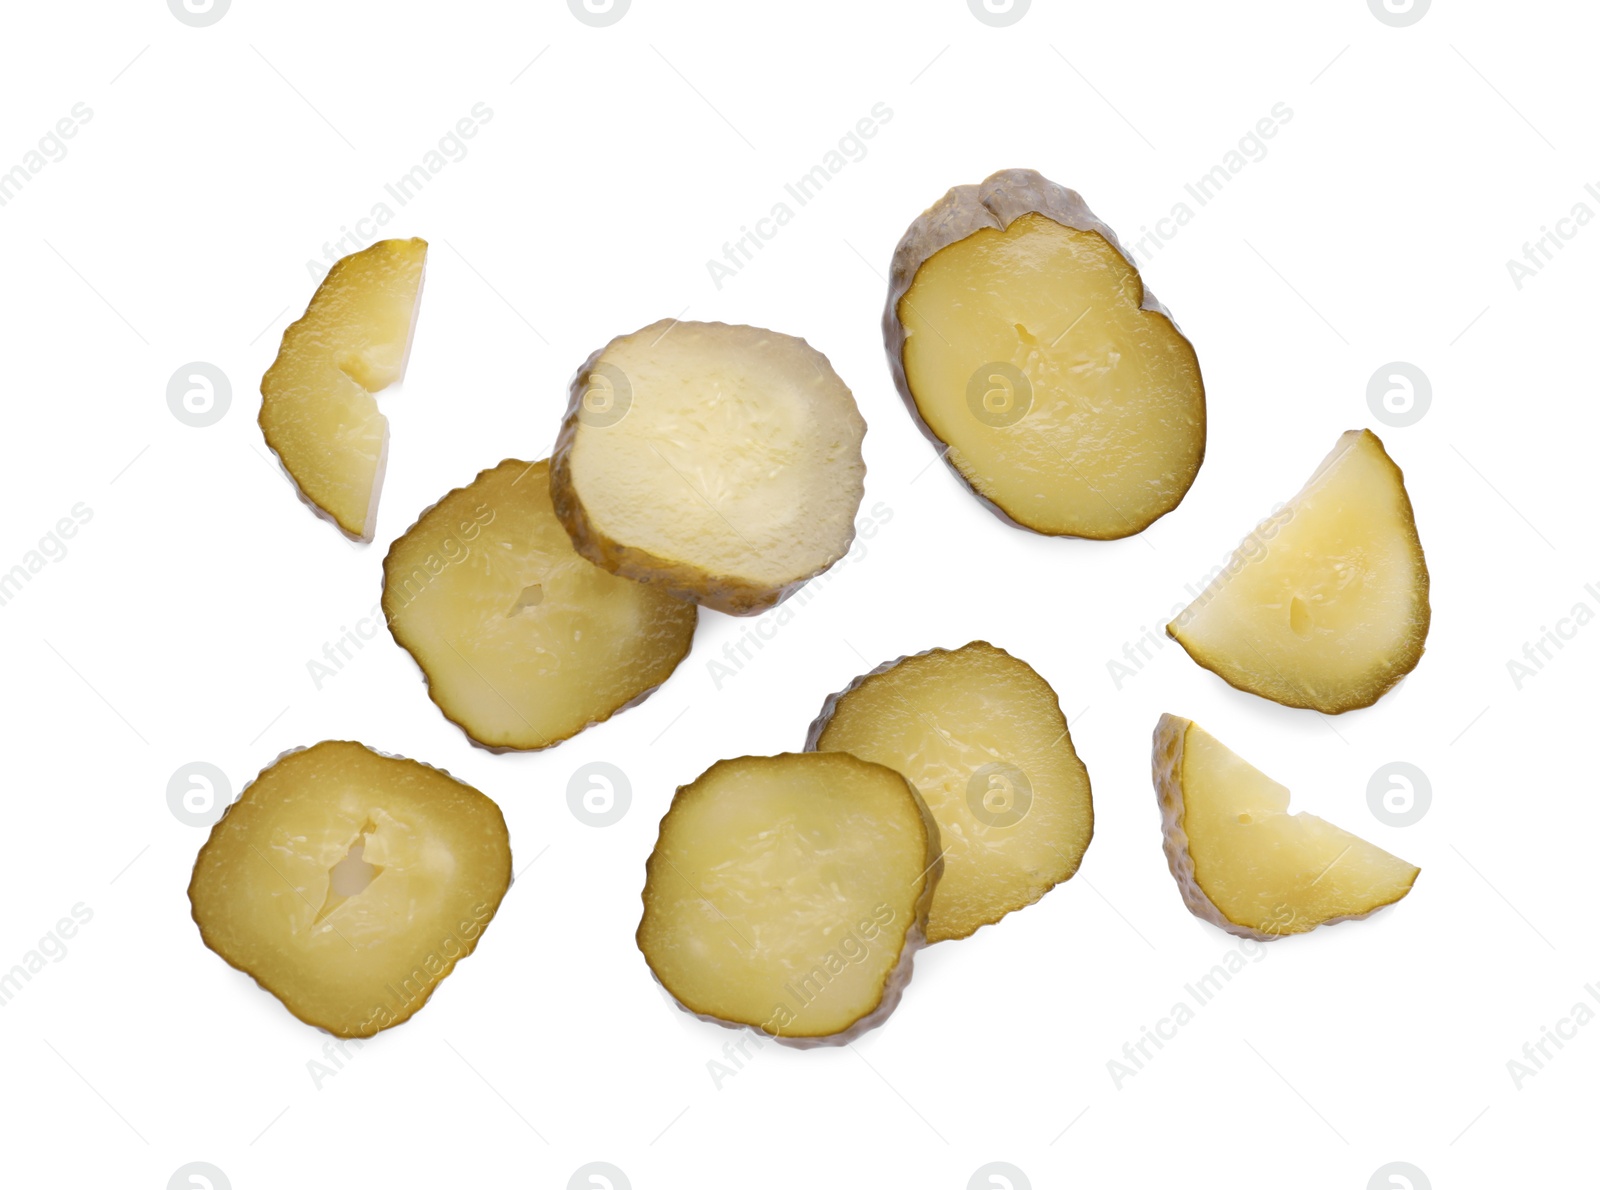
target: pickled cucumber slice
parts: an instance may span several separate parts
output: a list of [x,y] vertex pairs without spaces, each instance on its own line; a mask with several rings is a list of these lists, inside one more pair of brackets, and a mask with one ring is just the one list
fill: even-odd
[[511,853],[504,818],[494,801],[445,773],[414,761],[382,755],[356,742],[326,741],[285,755],[264,770],[214,826],[197,859],[189,888],[193,916],[206,945],[231,965],[252,976],[300,1019],[342,1037],[366,1037],[404,1021],[420,1009],[460,959],[471,954],[512,880]]
[[1371,430],[1347,431],[1298,494],[1244,542],[1209,586],[1166,629],[1195,660],[1235,687],[1282,704],[1335,714],[1372,705],[1420,662],[1430,621],[1429,575],[1402,475]]
[[911,955],[923,942],[928,906],[940,870],[937,827],[905,778],[887,768],[839,753],[806,753],[722,760],[676,793],[647,866],[638,944],[656,977],[685,1009],[708,1020],[758,1029],[788,1044],[842,1044],[888,1017],[911,975]]
[[368,542],[373,535],[387,449],[388,426],[372,395],[404,377],[422,286],[427,243],[420,239],[380,241],[336,262],[315,292],[304,316],[285,330],[278,355],[261,381],[262,404],[258,419],[267,442],[308,503],[337,524],[349,537]]
[[1036,900],[1076,872],[1093,834],[1093,812],[1088,772],[1076,753],[1054,690],[1028,664],[985,642],[976,641],[955,650],[936,649],[887,663],[828,699],[808,738],[808,750],[845,752],[895,769],[913,783],[936,819],[944,849],[944,873],[934,893],[928,928],[928,942],[963,938]]
[[493,749],[538,749],[553,745],[641,700],[666,680],[690,649],[697,617],[696,605],[604,571],[579,555],[552,510],[548,463],[508,459],[442,498],[393,544],[384,564],[383,610],[392,634],[424,670],[432,700],[477,743]]
[[1162,305],[1146,290],[1137,268],[1079,195],[1027,169],[997,172],[980,184],[957,187],[912,223],[895,250],[883,326],[891,373],[910,413],[959,478],[1006,521],[1043,534],[1109,539],[1134,535],[1177,506],[1191,485],[1204,455],[1206,419],[1203,381],[1194,350]]
[[571,402],[551,461],[554,506],[579,552],[601,567],[731,614],[748,615],[768,609],[842,557],[851,546],[866,473],[860,450],[865,426],[850,391],[822,355],[803,340],[760,328],[667,320],[618,338],[591,356],[572,381]]
[[1163,714],[1153,737],[1153,779],[1162,814],[1164,847],[1170,870],[1191,913],[1234,934],[1265,941],[1342,921],[1360,919],[1408,895],[1420,869],[1310,813],[1289,813],[1290,791],[1260,772],[1189,720]]

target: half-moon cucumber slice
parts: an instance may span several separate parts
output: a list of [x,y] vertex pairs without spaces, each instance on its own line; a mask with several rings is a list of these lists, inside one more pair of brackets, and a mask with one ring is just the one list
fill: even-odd
[[262,404],[258,419],[266,440],[306,501],[353,538],[368,542],[373,535],[387,449],[387,423],[372,395],[404,377],[421,292],[427,245],[422,239],[380,241],[335,263],[314,294],[304,316],[285,330],[278,355],[261,381]]
[[1248,537],[1209,586],[1166,629],[1197,662],[1235,687],[1285,705],[1336,714],[1373,704],[1416,666],[1422,655],[1430,620],[1429,575],[1401,472],[1369,429],[1344,433],[1299,493]]
[[1360,919],[1408,895],[1420,869],[1309,813],[1289,813],[1290,790],[1260,772],[1189,720],[1163,714],[1153,737],[1153,779],[1162,814],[1164,848],[1170,869],[1191,913],[1236,935],[1265,941],[1342,921]]

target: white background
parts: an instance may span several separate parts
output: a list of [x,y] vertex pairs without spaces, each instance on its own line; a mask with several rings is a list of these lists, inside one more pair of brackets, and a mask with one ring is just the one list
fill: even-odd
[[[1363,1186],[1385,1162],[1409,1161],[1436,1187],[1548,1183],[1588,1154],[1600,1027],[1586,1027],[1519,1089],[1506,1065],[1600,980],[1592,885],[1594,663],[1600,628],[1586,627],[1518,690],[1506,665],[1600,582],[1593,527],[1595,225],[1518,289],[1505,262],[1593,194],[1593,10],[1583,4],[1440,3],[1410,28],[1382,24],[1364,3],[1037,3],[1016,25],[986,27],[959,1],[635,4],[610,28],[587,27],[560,4],[237,1],[219,23],[192,29],[158,1],[7,5],[0,61],[0,170],[14,165],[79,102],[93,117],[0,211],[7,375],[0,570],[17,563],[78,502],[93,518],[0,612],[9,784],[0,967],[20,961],[79,902],[94,918],[0,1012],[7,1183],[161,1188],[185,1162],[211,1161],[234,1187],[561,1185],[585,1162],[612,1162],[634,1187],[963,1186],[985,1162],[1010,1162],[1034,1185]],[[716,686],[706,664],[750,624],[705,613],[691,656],[650,701],[542,755],[495,756],[476,749],[429,703],[413,663],[383,633],[318,690],[306,664],[376,602],[382,553],[421,508],[503,457],[547,454],[574,366],[611,336],[666,316],[748,322],[806,336],[853,387],[867,421],[868,493],[893,519],[736,677]],[[633,948],[644,862],[673,789],[721,757],[796,749],[825,695],[881,659],[981,636],[1025,657],[1057,687],[1094,785],[1097,833],[1077,878],[998,926],[923,953],[899,1012],[852,1047],[795,1053],[770,1044],[719,1087],[707,1067],[734,1035],[676,1011]],[[904,225],[950,186],[1026,165],[1081,191],[1098,215],[1133,241],[1281,101],[1293,118],[1146,266],[1146,279],[1197,346],[1209,393],[1208,457],[1184,504],[1137,539],[1108,544],[1039,538],[996,522],[937,463],[893,394],[878,332],[885,270]],[[167,779],[192,760],[220,765],[235,791],[283,750],[335,736],[445,766],[505,807],[520,875],[480,946],[411,1023],[377,1037],[320,1086],[307,1069],[328,1041],[200,945],[184,891],[203,833],[168,812]],[[1406,473],[1433,579],[1433,627],[1421,667],[1376,707],[1330,720],[1234,692],[1169,644],[1118,689],[1107,663],[1169,613],[1262,515],[1296,490],[1342,430],[1375,428]],[[1106,1067],[1235,944],[1186,912],[1165,868],[1148,768],[1149,733],[1163,710],[1195,718],[1322,814],[1423,866],[1414,895],[1374,919],[1275,944],[1120,1090]],[[375,543],[357,548],[301,506],[256,429],[258,379],[315,285],[308,267],[480,101],[493,119],[383,232],[430,239],[429,277],[407,381],[381,399],[393,436]],[[893,118],[743,271],[717,289],[706,265],[881,101]],[[568,777],[596,759],[624,769],[634,801],[619,824],[597,830],[567,808]],[[231,409],[208,429],[182,425],[165,403],[173,371],[199,359],[232,379]],[[1416,826],[1385,826],[1367,806],[1368,777],[1394,759],[1427,773],[1434,801]],[[1368,378],[1397,359],[1431,378],[1432,407],[1410,428],[1386,428],[1367,407]]]

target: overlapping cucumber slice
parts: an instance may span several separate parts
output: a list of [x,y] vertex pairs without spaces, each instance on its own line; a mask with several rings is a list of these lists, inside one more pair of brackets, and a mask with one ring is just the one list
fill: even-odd
[[888,768],[839,753],[802,753],[722,760],[675,794],[649,861],[637,942],[656,977],[684,1008],[709,1020],[755,1028],[792,1045],[840,1044],[881,1022],[895,1006],[911,973],[911,954],[922,944],[931,896],[939,874],[938,829],[906,779]]
[[1054,690],[1030,665],[985,642],[976,641],[955,650],[936,649],[887,663],[829,699],[810,733],[808,748],[844,752],[891,767],[912,781],[937,821],[944,849],[944,874],[935,891],[928,929],[929,942],[962,938],[1035,901],[1076,872],[1094,831],[1089,775],[1076,753]]

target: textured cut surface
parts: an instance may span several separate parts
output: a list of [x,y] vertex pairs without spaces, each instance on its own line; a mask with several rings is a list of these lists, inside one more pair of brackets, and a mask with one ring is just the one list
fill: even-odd
[[676,793],[648,863],[638,943],[656,977],[687,1010],[720,1023],[750,1026],[792,1043],[842,1043],[884,1020],[910,976],[910,955],[922,942],[929,898],[939,873],[937,828],[905,778],[890,770],[843,754],[802,753],[721,761]]
[[365,1037],[410,1018],[464,955],[471,954],[511,881],[511,854],[504,820],[493,800],[442,772],[410,760],[386,757],[354,742],[327,741],[284,756],[261,773],[215,826],[198,856],[189,889],[193,915],[207,946],[232,965],[251,975],[301,1020],[344,1037]]
[[427,245],[422,239],[380,241],[335,263],[315,293],[303,317],[286,328],[277,358],[262,379],[259,422],[267,441],[307,501],[332,519],[347,535],[363,541],[372,539],[387,442],[387,424],[372,395],[403,378],[421,289]]
[[1236,687],[1289,706],[1336,713],[1371,705],[1420,661],[1429,625],[1429,576],[1402,474],[1370,430],[1346,432],[1301,491],[1272,519],[1276,529],[1268,541],[1259,533],[1246,540],[1216,579],[1166,630],[1195,660]]
[[1076,754],[1054,691],[1029,665],[982,641],[954,650],[937,649],[889,663],[829,699],[811,732],[808,748],[849,753],[899,771],[914,785],[937,821],[944,853],[944,873],[935,891],[928,927],[929,942],[961,938],[1035,901],[1076,872],[1094,831],[1089,775]]
[[799,339],[750,326],[663,321],[615,340],[591,357],[573,381],[572,400],[551,461],[555,508],[581,554],[608,570],[733,614],[753,614],[771,606],[848,552],[865,479],[860,447],[866,428],[850,392],[821,354]]
[[444,497],[393,544],[384,564],[383,609],[393,636],[416,660],[428,679],[430,697],[476,742],[495,749],[538,749],[554,744],[638,701],[666,680],[690,649],[697,616],[695,605],[604,571],[577,554],[551,506],[548,463],[507,460]]
[[1162,307],[1146,294],[1137,270],[1078,195],[1026,170],[1011,170],[951,192],[910,227],[896,252],[885,329],[892,370],[912,413],[933,440],[950,448],[945,460],[979,496],[1014,523],[1041,533],[1107,539],[1135,534],[1180,503],[1199,469],[1205,444],[1204,389],[1195,353]]
[[1406,896],[1420,869],[1314,815],[1288,812],[1290,793],[1188,720],[1163,714],[1154,735],[1153,778],[1162,813],[1165,855],[1187,905],[1196,915],[1238,935],[1265,940],[1365,916]]

